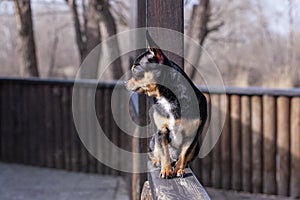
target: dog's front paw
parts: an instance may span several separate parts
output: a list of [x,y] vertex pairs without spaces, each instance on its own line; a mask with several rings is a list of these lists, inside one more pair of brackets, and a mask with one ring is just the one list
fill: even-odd
[[160,177],[164,179],[167,178],[165,179],[172,178],[173,177],[173,173],[172,168],[171,166],[166,166],[162,168],[160,173]]
[[174,170],[174,175],[177,177],[183,178],[185,174],[185,170],[181,168],[177,169]]

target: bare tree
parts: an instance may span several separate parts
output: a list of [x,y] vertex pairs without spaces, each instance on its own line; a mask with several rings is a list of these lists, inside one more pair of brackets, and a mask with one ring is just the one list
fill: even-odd
[[[210,33],[218,30],[224,23],[223,21],[219,22],[215,25],[209,26],[211,19],[210,20],[211,15],[210,0],[199,0],[199,3],[196,5],[194,5],[191,16],[188,31],[188,35],[192,38],[198,40],[200,45],[203,46],[205,41],[205,40]],[[189,52],[187,47],[186,51],[187,54],[192,53],[192,58],[194,59],[194,63],[198,63],[201,57],[201,51]],[[193,80],[196,74],[196,70],[193,66],[191,73],[190,71],[190,76]]]
[[[108,1],[104,0],[88,0],[88,8],[85,7],[85,2],[86,1],[82,0],[83,12],[83,24],[80,23],[80,18],[77,7],[76,0],[66,0],[68,3],[71,10],[73,19],[76,36],[76,40],[79,51],[80,56],[82,62],[87,55],[95,46],[101,42],[102,38],[102,33],[100,29],[100,22],[104,23],[106,31],[108,36],[114,36],[117,32],[115,21],[110,11],[110,6]],[[122,64],[119,57],[113,64],[111,72],[113,79],[119,79],[123,75]],[[95,65],[86,70],[87,74],[81,74],[83,78],[86,77],[91,77],[91,75],[95,75],[97,79],[98,69],[98,64],[99,60],[97,60]],[[116,40],[115,42],[109,49],[109,55],[113,57],[116,55],[119,55],[119,45]],[[101,49],[97,47],[98,52],[99,58],[101,53]]]
[[32,18],[30,2],[30,0],[14,0],[15,8],[16,21],[18,33],[18,47],[20,54],[21,76],[34,76],[38,77],[39,75],[36,53],[36,51],[34,37]]
[[298,85],[297,84],[298,75],[296,67],[294,65],[294,52],[295,48],[294,41],[294,31],[293,27],[294,23],[293,12],[293,2],[292,0],[288,0],[288,11],[289,29],[289,35],[287,47],[287,52],[288,56],[287,63],[288,67],[287,72],[290,73],[291,73],[291,84],[294,86]]
[[[108,1],[109,0],[97,0],[98,4],[97,9],[100,14],[101,18],[101,20],[104,24],[107,34],[109,37],[115,35],[117,32],[117,28],[114,17],[112,15],[110,11],[110,5]],[[118,55],[120,55],[119,44],[117,40],[113,40],[110,47],[108,48],[109,52],[109,56],[110,54],[112,58],[118,57],[117,58],[112,64],[112,71],[111,69],[112,74],[112,78],[118,80],[123,74],[122,64],[121,60]]]

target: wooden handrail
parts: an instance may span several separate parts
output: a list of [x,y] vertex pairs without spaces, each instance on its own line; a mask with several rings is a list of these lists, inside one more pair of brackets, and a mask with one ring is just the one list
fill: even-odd
[[[148,172],[148,183],[145,183],[144,186],[141,198],[142,200],[159,199],[170,200],[177,199],[200,200],[209,200],[210,198],[207,193],[203,187],[197,179],[190,168],[185,169],[186,173],[185,177],[181,178],[163,179],[159,178],[160,168],[154,168],[150,162],[148,162],[148,168],[150,172]],[[150,190],[146,189],[150,186]]]

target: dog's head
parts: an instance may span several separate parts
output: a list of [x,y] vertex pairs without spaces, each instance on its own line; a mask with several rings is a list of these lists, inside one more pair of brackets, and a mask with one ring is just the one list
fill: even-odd
[[166,64],[167,58],[163,53],[161,49],[156,45],[150,36],[148,32],[146,32],[147,39],[149,46],[145,52],[138,56],[134,62],[131,68],[131,78],[127,81],[126,85],[127,89],[139,93],[143,93],[149,96],[155,97],[159,97],[160,95],[157,83],[161,75],[160,65]]

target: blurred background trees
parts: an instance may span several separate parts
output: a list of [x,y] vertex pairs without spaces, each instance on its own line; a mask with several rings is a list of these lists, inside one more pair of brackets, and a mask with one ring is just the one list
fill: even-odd
[[[204,46],[206,52],[197,52],[196,58],[201,60],[201,65],[211,65],[207,52],[219,67],[226,85],[243,86],[286,87],[300,87],[300,76],[299,72],[300,56],[299,26],[300,22],[300,2],[295,0],[246,0],[242,1],[236,0],[185,0],[185,33]],[[23,1],[16,0],[1,0],[0,5],[0,59],[1,65],[0,76],[38,76],[42,78],[60,78],[73,79],[81,63],[89,52],[100,42],[117,33],[129,29],[131,4],[130,0],[30,0]],[[128,59],[120,58],[113,63],[106,80],[117,79],[129,68]],[[201,83],[201,76],[191,68],[187,66],[186,71],[197,83]],[[110,55],[118,53],[121,43],[116,43]],[[93,67],[92,72],[97,78],[98,68]],[[99,56],[101,60],[101,49],[98,49]]]
[[16,21],[16,25],[18,33],[17,39],[18,43],[18,47],[20,62],[20,74],[25,77],[28,76],[39,76],[35,46],[32,18],[31,9],[31,4],[30,0],[26,1],[24,1],[14,0],[15,10]]

